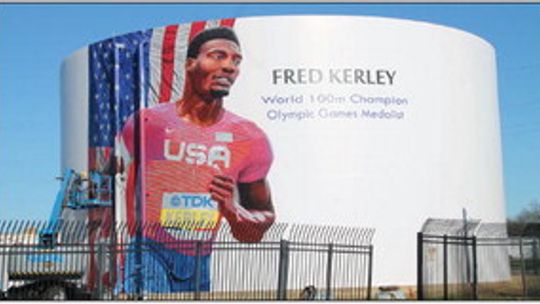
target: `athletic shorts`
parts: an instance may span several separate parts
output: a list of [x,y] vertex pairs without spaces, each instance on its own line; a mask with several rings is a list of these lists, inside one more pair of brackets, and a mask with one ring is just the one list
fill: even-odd
[[[151,293],[191,292],[196,290],[196,257],[183,254],[154,241],[144,238],[143,237],[141,255],[141,268],[142,282],[140,292]],[[118,292],[131,294],[136,292],[136,278],[137,274],[135,266],[136,264],[136,244],[130,244],[124,263],[124,269],[120,271],[121,276],[118,283],[117,288]],[[210,291],[210,255],[200,256],[200,268],[199,291]]]

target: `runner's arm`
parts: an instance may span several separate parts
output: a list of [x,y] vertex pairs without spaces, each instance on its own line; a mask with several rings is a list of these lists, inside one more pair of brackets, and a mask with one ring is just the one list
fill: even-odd
[[209,188],[212,199],[218,202],[220,212],[226,218],[230,225],[233,236],[238,240],[242,242],[259,242],[275,220],[275,215],[270,193],[270,188],[265,178],[249,183],[238,183],[239,197],[240,201],[239,204],[235,203],[233,197],[234,190],[237,184],[232,177],[224,175],[216,175],[210,184]]

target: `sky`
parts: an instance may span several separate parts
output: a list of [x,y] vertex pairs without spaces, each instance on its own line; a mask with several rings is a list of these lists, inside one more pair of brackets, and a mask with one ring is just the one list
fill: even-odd
[[540,199],[540,4],[363,4],[102,4],[0,4],[0,219],[48,219],[60,184],[54,177],[60,176],[60,63],[73,52],[94,42],[124,33],[171,24],[219,18],[251,16],[312,14],[377,16],[409,19],[434,23],[457,28],[478,35],[491,43],[497,51],[497,62],[505,193],[507,216],[513,217],[535,200]]

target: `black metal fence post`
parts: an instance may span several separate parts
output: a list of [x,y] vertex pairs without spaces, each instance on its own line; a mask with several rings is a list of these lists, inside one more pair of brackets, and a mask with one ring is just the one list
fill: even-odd
[[[144,284],[143,271],[143,267],[142,263],[143,259],[143,249],[143,243],[142,239],[143,233],[142,224],[136,224],[135,248],[134,249],[135,262],[134,269],[135,290],[136,300],[143,300],[143,293],[144,289],[143,284]],[[137,222],[140,223],[140,221]]]
[[418,232],[417,237],[417,300],[422,300],[424,299],[423,290],[423,234],[422,232]]
[[373,253],[374,249],[373,245],[370,245],[369,248],[369,257],[368,276],[367,296],[367,300],[370,300],[371,298],[372,283],[373,267],[373,258],[374,254]]
[[[2,300],[7,299],[8,293],[7,295],[8,285],[8,272],[9,256],[10,258],[9,251],[9,246],[5,246],[4,244],[0,243],[0,300]],[[1,294],[5,291],[7,293],[3,294]],[[2,231],[0,228],[0,232]]]
[[445,234],[443,237],[443,292],[444,300],[448,300],[448,236]]
[[286,294],[287,290],[288,269],[289,267],[289,241],[281,239],[280,244],[279,264],[278,269],[278,279],[277,300],[286,300],[287,296]]
[[105,246],[101,241],[98,245],[97,250],[97,274],[96,272],[97,287],[95,297],[95,299],[102,300],[103,300],[103,277],[102,279],[103,273],[103,268],[105,264],[104,262],[105,256],[105,251],[104,253]]
[[117,282],[117,263],[118,246],[118,241],[116,237],[116,233],[117,233],[115,229],[112,230],[111,241],[108,246],[109,266],[109,273],[110,295],[110,300],[115,300],[117,297],[115,290],[115,286]]
[[196,242],[195,255],[196,253],[195,268],[195,288],[194,299],[196,300],[200,300],[200,286],[201,282],[202,266],[202,260],[201,256],[202,250],[202,240],[201,242],[200,240]]
[[534,238],[532,244],[532,263],[531,267],[532,267],[534,275],[538,275],[538,250],[537,252],[538,246],[538,242],[537,238]]
[[330,300],[331,291],[332,285],[331,286],[332,274],[332,266],[333,260],[332,262],[333,256],[333,243],[330,243],[328,246],[327,264],[326,279],[326,300]]
[[523,248],[523,239],[524,238],[520,237],[519,242],[520,266],[521,277],[522,285],[522,294],[525,299],[527,296],[527,286],[525,270],[525,262]]
[[473,282],[473,287],[472,285],[473,291],[473,299],[476,300],[478,299],[478,277],[477,256],[477,240],[476,236],[472,236],[472,254]]

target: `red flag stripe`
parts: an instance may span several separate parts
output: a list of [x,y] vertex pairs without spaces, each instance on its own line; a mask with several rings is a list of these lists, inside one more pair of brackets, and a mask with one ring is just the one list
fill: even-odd
[[205,29],[206,21],[196,21],[198,22],[193,22],[191,25],[191,29],[189,37],[189,41],[190,41],[199,33],[203,30]]
[[229,18],[225,19],[222,19],[220,22],[220,26],[227,27],[233,27],[235,22],[235,18]]
[[167,102],[170,100],[172,87],[173,83],[174,68],[175,46],[176,37],[178,29],[178,25],[166,26],[166,29],[162,46],[161,69],[161,74],[160,93],[159,102]]

